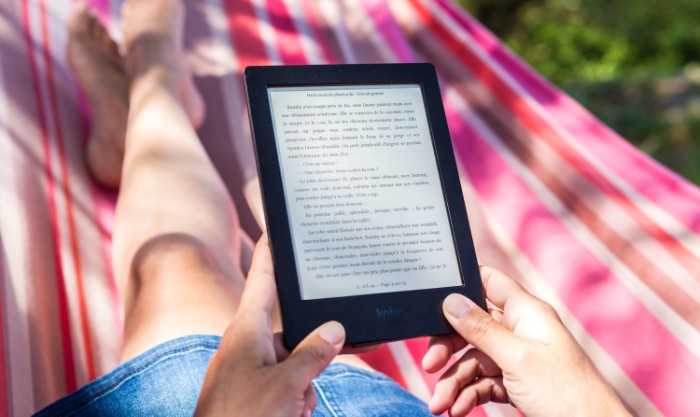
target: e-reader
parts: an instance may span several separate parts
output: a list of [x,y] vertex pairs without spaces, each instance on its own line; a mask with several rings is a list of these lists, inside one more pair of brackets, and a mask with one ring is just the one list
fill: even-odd
[[428,335],[446,334],[453,331],[442,315],[441,303],[448,294],[458,291],[485,307],[478,266],[436,74],[431,63],[391,64],[260,66],[246,67],[244,74],[253,140],[281,311],[285,344],[291,349],[316,327],[329,320],[341,321],[346,330],[346,345],[357,346]]

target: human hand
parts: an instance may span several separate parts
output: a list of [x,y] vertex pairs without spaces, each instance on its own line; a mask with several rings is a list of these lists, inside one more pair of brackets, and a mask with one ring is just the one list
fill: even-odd
[[453,354],[470,345],[464,354],[444,372],[437,384],[429,406],[434,415],[448,412],[453,417],[466,415],[476,406],[492,401],[512,404],[528,417],[549,416],[628,416],[627,411],[565,327],[552,307],[528,293],[524,288],[501,272],[487,267],[481,267],[481,273],[483,286],[488,300],[495,308],[488,314],[467,298],[457,294],[448,295],[443,304],[444,315],[458,334],[433,338],[422,362],[423,368],[430,373],[436,373],[447,364]]
[[276,301],[273,268],[267,237],[263,236],[258,242],[238,310],[231,324],[222,338],[220,346],[210,362],[196,411],[194,416],[220,416],[225,415],[285,417],[310,416],[316,404],[316,397],[311,382],[331,361],[340,352],[346,335],[342,326],[336,322],[325,323],[310,334],[290,353],[285,350],[279,337],[272,332],[271,314]]

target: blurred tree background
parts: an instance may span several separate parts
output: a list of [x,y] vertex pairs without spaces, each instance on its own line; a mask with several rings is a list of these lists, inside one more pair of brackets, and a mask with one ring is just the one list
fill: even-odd
[[619,134],[665,165],[694,182],[700,185],[700,0],[458,0],[461,5],[495,33],[514,51],[544,76],[573,97]]

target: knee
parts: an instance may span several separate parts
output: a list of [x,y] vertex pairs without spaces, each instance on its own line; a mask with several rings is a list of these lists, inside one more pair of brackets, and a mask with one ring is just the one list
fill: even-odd
[[157,282],[163,279],[172,280],[178,277],[186,277],[191,274],[183,273],[213,269],[213,263],[209,251],[201,241],[190,235],[181,233],[170,233],[154,237],[145,242],[138,250],[133,258],[131,268],[131,278],[137,289],[147,282]]

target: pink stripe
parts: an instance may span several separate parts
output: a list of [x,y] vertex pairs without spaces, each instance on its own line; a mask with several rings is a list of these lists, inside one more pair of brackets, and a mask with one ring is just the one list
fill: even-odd
[[580,143],[585,143],[587,151],[593,155],[609,170],[630,183],[639,193],[654,202],[664,201],[663,209],[691,230],[700,231],[700,190],[640,152],[599,121],[572,99],[558,90],[505,48],[494,36],[461,10],[444,0],[438,0],[455,20],[484,51],[551,115],[553,120],[569,133]]
[[374,30],[384,38],[386,47],[392,50],[395,56],[395,61],[400,62],[415,62],[416,58],[409,45],[404,34],[396,22],[386,1],[380,0],[362,0],[366,15],[373,21]]
[[[573,314],[588,331],[662,411],[671,415],[691,415],[694,408],[685,398],[686,393],[700,391],[700,360],[672,335],[611,273],[609,269],[576,240],[552,213],[545,209],[521,178],[521,174],[514,172],[501,158],[462,117],[450,104],[446,102],[446,110],[453,138],[468,138],[472,140],[454,141],[457,154],[489,212],[549,281]],[[601,316],[600,306],[605,306],[606,312]],[[655,365],[648,366],[651,359]]]
[[65,369],[65,381],[67,393],[75,390],[77,385],[69,316],[67,295],[65,290],[62,260],[61,255],[60,232],[58,228],[58,217],[55,198],[55,189],[51,156],[51,148],[46,116],[43,109],[38,70],[35,56],[36,52],[34,41],[30,32],[29,1],[22,1],[23,28],[28,54],[31,75],[37,106],[37,117],[42,136],[44,159],[44,171],[48,190],[47,195],[51,220],[55,266],[59,324],[62,336],[61,340],[62,344],[63,361]]
[[[92,10],[99,16],[101,21],[106,24],[109,23],[111,15],[111,7],[110,0],[87,0],[87,2]],[[72,3],[75,4],[85,1],[85,0],[72,0]]]

